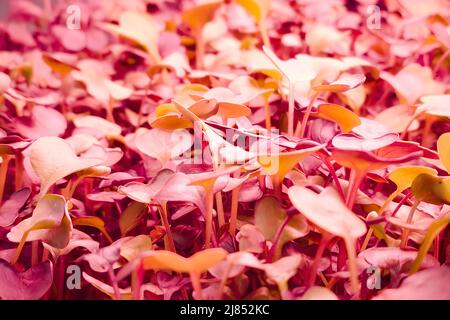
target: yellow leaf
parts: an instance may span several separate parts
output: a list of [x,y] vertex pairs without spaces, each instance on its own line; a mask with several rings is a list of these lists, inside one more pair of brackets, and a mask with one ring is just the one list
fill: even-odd
[[342,106],[333,104],[323,104],[319,106],[318,112],[318,116],[321,118],[332,121],[337,123],[343,132],[347,133],[351,131],[355,127],[361,124],[361,121],[357,115],[353,112]]
[[158,50],[158,44],[159,32],[156,23],[148,13],[135,11],[126,11],[121,14],[118,25],[106,23],[100,25],[106,29],[113,32],[127,39],[135,42],[144,48],[158,64],[161,59]]
[[397,188],[395,192],[398,194],[411,186],[415,178],[422,173],[426,173],[432,175],[437,175],[437,171],[431,168],[420,166],[406,166],[402,167],[399,167],[395,169],[388,174],[388,178],[396,184]]
[[411,267],[409,274],[413,274],[419,270],[421,266],[422,262],[425,257],[435,238],[450,222],[450,213],[440,218],[435,221],[429,226],[428,231],[420,248],[416,258]]
[[314,146],[314,147],[288,152],[284,152],[276,154],[260,155],[257,158],[257,162],[258,161],[262,168],[261,175],[269,175],[275,178],[276,181],[282,182],[282,180],[290,170],[291,170],[302,160],[308,156],[323,148],[323,145]]
[[192,256],[188,258],[185,258],[171,251],[162,250],[154,251],[143,257],[142,261],[144,269],[163,270],[169,270],[182,273],[202,273],[226,258],[227,253],[224,249],[218,248],[213,248],[197,252]]
[[130,231],[137,226],[147,211],[145,210],[147,206],[146,204],[138,202],[133,202],[124,210],[119,219],[119,225],[121,232],[122,236],[126,235]]
[[152,249],[152,242],[150,237],[146,235],[139,235],[122,244],[120,251],[120,255],[129,261],[131,261],[137,257],[142,253],[148,251]]
[[242,6],[249,14],[253,16],[258,23],[266,17],[269,11],[270,5],[270,0],[235,0],[235,3],[236,2]]
[[214,2],[210,2],[199,5],[186,10],[182,14],[182,21],[188,25],[194,30],[201,30],[205,24],[213,18],[215,11],[219,8],[223,1],[216,1]]
[[84,217],[80,217],[73,220],[73,225],[83,226],[87,226],[92,227],[97,229],[102,233],[103,233],[108,240],[108,241],[112,243],[113,241],[112,239],[106,230],[105,227],[103,220],[98,217],[94,216],[88,216]]
[[64,77],[73,70],[76,70],[77,68],[69,64],[59,60],[47,54],[43,54],[42,57],[44,62],[55,72],[59,74],[63,77]]
[[450,134],[449,132],[440,136],[437,142],[437,148],[439,155],[441,161],[449,174],[450,172]]

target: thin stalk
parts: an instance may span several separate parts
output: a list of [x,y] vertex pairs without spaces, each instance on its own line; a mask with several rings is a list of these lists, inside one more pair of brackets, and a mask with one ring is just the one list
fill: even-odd
[[323,161],[329,170],[329,172],[331,175],[335,183],[337,190],[340,195],[342,200],[345,201],[345,196],[342,187],[334,169],[333,165],[331,163],[328,158],[323,157]]
[[[239,203],[238,204],[239,197],[239,193],[241,188],[241,184],[239,186],[232,190],[231,205],[230,221],[229,228],[229,232],[233,238],[234,238],[236,230],[237,224],[238,207]],[[238,179],[240,175],[239,171],[237,171],[233,173],[233,177]]]
[[118,284],[116,277],[113,270],[112,266],[111,265],[108,269],[108,274],[112,287],[113,287],[114,295],[115,300],[121,300],[120,290]]
[[272,182],[273,186],[274,194],[280,203],[282,202],[282,180],[281,182],[277,175],[273,175],[275,176],[272,176]]
[[288,284],[286,280],[282,281],[278,281],[277,283],[278,289],[280,293],[280,296],[282,300],[292,300],[292,297],[290,297],[289,292]]
[[10,162],[11,156],[9,155],[4,155],[3,154],[2,159],[3,160],[0,166],[0,205],[1,205],[3,197],[8,168],[9,160]]
[[436,75],[436,74],[439,69],[441,65],[445,60],[450,53],[450,49],[447,49],[445,52],[440,58],[433,69],[433,74]]
[[141,287],[143,279],[144,274],[144,270],[141,262],[136,269],[132,271],[132,283],[131,281],[132,288],[133,300],[141,300]]
[[223,205],[222,196],[222,192],[218,191],[215,195],[216,206],[217,210],[217,214],[218,218],[219,228],[223,226],[225,223],[225,218]]
[[211,239],[212,235],[213,221],[213,212],[214,196],[211,188],[210,190],[206,190],[206,208],[205,225],[205,248],[209,248],[210,246]]
[[337,242],[338,248],[337,267],[338,272],[339,271],[343,269],[346,263],[347,259],[347,252],[345,249],[345,244],[343,240],[341,240]]
[[31,264],[32,266],[36,265],[39,261],[39,254],[38,256],[39,248],[39,241],[35,240],[37,241],[32,241],[32,249],[31,260]]
[[429,140],[430,142],[429,136],[429,132],[430,132],[433,121],[433,117],[430,116],[426,118],[425,121],[424,127],[422,133],[422,145],[425,147],[429,147]]
[[412,195],[413,195],[411,191],[410,191],[403,197],[394,210],[392,214],[392,217],[395,217],[397,212],[398,212],[402,205],[406,203]]
[[289,93],[288,104],[289,102],[288,111],[288,134],[289,136],[293,136],[294,132],[294,116],[295,104],[294,97],[295,83],[293,83],[289,79]]
[[367,247],[371,237],[372,237],[373,231],[373,227],[370,227],[367,233],[363,243],[361,247],[360,252],[364,251]]
[[173,237],[168,219],[167,212],[167,206],[166,202],[162,202],[160,206],[158,206],[158,211],[162,222],[166,232],[165,237],[166,249],[168,250],[176,253],[176,249]]
[[352,168],[350,175],[349,185],[347,193],[346,202],[345,202],[347,207],[351,210],[352,210],[355,200],[357,192],[362,181],[364,177],[364,172],[358,172],[357,170],[353,169]]
[[419,113],[415,115],[415,116],[410,119],[402,133],[400,138],[404,141],[409,131],[408,130],[409,128],[415,120],[425,112],[426,111],[423,111]]
[[109,102],[107,106],[106,113],[106,117],[108,121],[115,123],[114,117],[113,114],[114,99],[110,97]]
[[436,220],[429,226],[427,233],[424,238],[424,240],[420,247],[415,260],[414,261],[409,272],[409,275],[416,273],[420,268],[424,259],[426,256],[432,244],[435,237],[447,227],[450,222],[450,214],[447,214]]
[[26,240],[31,230],[27,230],[22,236],[22,237],[17,248],[16,249],[15,254],[11,262],[12,265],[16,264],[20,257],[20,255],[26,242]]
[[[371,237],[374,231],[373,227],[370,227],[367,233],[362,245],[360,249],[360,252],[365,250],[367,247]],[[397,195],[394,191],[388,198],[378,212],[378,215],[381,216],[388,205],[398,194]],[[405,195],[401,201],[400,201],[395,209],[392,214],[392,216],[396,216],[395,215],[403,204],[411,197],[412,193],[413,192],[409,192],[409,193]],[[385,228],[387,227],[388,223],[387,223]]]
[[85,177],[81,176],[79,177],[78,177],[74,180],[69,189],[67,195],[67,200],[71,199],[77,187],[81,181],[81,180]]
[[268,98],[264,98],[264,102],[265,118],[265,125],[267,130],[270,131],[271,129],[271,115],[270,110],[269,99]]
[[258,27],[261,37],[263,41],[264,46],[265,46],[272,50],[272,45],[271,47],[270,39],[267,32],[266,23],[265,19],[261,19],[259,23],[258,22]]
[[44,246],[43,249],[41,261],[43,261],[43,262],[48,260],[49,258],[50,253],[49,250],[47,250]]
[[239,197],[238,197],[241,187],[242,186],[238,186],[238,187],[232,190],[231,209],[230,223],[229,227],[229,231],[232,237],[234,238],[237,226],[238,205],[239,205],[238,201]]
[[228,278],[230,272],[232,267],[232,263],[228,263],[223,276],[219,285],[218,294],[218,299],[222,301],[223,295]]
[[337,278],[332,278],[328,283],[326,286],[326,288],[330,289],[336,284],[337,280]]
[[15,155],[15,182],[14,180],[15,186],[15,191],[17,191],[22,188],[23,182],[23,170],[24,170],[22,161],[23,159],[23,157],[21,153],[19,153]]
[[195,39],[196,43],[195,55],[196,59],[196,69],[203,69],[204,67],[204,63],[205,45],[204,40],[202,34],[202,29],[200,28],[200,29],[195,31],[194,34]]
[[311,99],[308,105],[305,113],[302,120],[299,137],[302,138],[304,137],[306,130],[306,128],[307,122],[310,116],[314,102],[318,96],[319,94],[320,93],[316,93]]
[[59,256],[57,262],[57,266],[56,270],[57,274],[56,273],[57,281],[57,299],[59,300],[63,300],[64,296],[64,292],[65,280],[64,282],[65,276],[65,263],[64,256]]
[[325,286],[325,287],[327,286],[329,282],[328,281],[323,273],[324,272],[319,272],[319,275],[321,280]]
[[311,267],[310,273],[308,281],[307,287],[312,287],[314,284],[316,279],[318,267],[319,267],[321,259],[329,241],[329,237],[325,235],[323,235],[319,243],[313,263]]
[[200,274],[196,272],[190,272],[190,277],[194,291],[196,300],[203,300],[202,289],[200,279]]
[[285,228],[291,219],[293,215],[288,215],[279,227],[275,235],[270,251],[269,256],[267,260],[269,263],[277,259],[278,259],[279,251],[280,250],[279,245],[280,240],[283,232]]
[[[401,249],[405,249],[408,241],[408,238],[410,230],[405,228],[402,232],[400,247]],[[416,200],[410,210],[406,223],[409,224],[412,222],[414,215],[415,212],[417,208],[420,203],[420,200]]]
[[344,240],[346,247],[348,258],[348,268],[350,272],[350,278],[352,294],[353,294],[357,297],[358,297],[360,288],[360,283],[359,283],[357,266],[356,255],[355,247],[353,243],[349,240],[348,239],[344,239]]
[[440,245],[440,234],[439,232],[434,240],[434,243],[433,254],[436,260],[439,261]]

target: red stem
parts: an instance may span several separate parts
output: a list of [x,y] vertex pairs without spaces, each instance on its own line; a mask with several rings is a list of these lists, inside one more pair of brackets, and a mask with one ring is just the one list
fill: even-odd
[[276,234],[275,235],[273,243],[269,254],[268,261],[269,263],[273,261],[273,260],[278,257],[276,256],[277,254],[279,242],[284,229],[291,219],[293,217],[290,215],[288,215],[278,229]]
[[315,283],[318,268],[320,264],[321,259],[329,241],[329,237],[324,234],[321,239],[318,247],[316,253],[312,266],[311,266],[309,278],[308,282],[307,287],[312,287]]

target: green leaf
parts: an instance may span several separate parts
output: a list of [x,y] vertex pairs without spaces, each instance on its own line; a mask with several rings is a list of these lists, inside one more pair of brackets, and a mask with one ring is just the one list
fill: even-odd
[[137,202],[133,202],[125,209],[120,217],[119,221],[119,225],[121,232],[122,236],[124,236],[130,231],[138,225],[147,212],[147,205],[143,203]]
[[[267,196],[257,201],[255,208],[255,224],[262,233],[266,240],[274,241],[278,230],[285,221],[287,217],[287,213],[280,205],[277,199],[271,196]],[[277,245],[275,256],[278,257],[284,244],[289,241],[305,236],[309,232],[309,228],[305,218],[300,215],[294,215],[284,228]]]
[[410,275],[415,273],[419,270],[424,259],[433,242],[435,238],[441,231],[445,229],[448,224],[450,224],[450,213],[433,222],[429,227],[428,231],[424,238],[424,240],[420,248],[416,258],[412,265],[409,273]]

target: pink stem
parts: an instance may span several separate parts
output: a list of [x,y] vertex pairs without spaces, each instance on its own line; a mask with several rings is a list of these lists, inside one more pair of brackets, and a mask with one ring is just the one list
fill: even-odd
[[311,113],[314,102],[318,96],[319,94],[320,93],[316,93],[311,99],[310,102],[307,107],[306,111],[302,120],[301,126],[300,133],[299,137],[302,138],[304,137],[306,130],[306,126]]
[[277,254],[280,238],[281,240],[281,236],[285,228],[291,219],[293,217],[290,215],[288,215],[278,229],[276,234],[275,235],[273,243],[269,254],[268,261],[268,262],[272,262],[276,257],[277,259]]
[[323,160],[329,171],[332,177],[335,182],[337,190],[340,195],[342,200],[345,201],[345,196],[342,187],[338,178],[335,171],[333,166],[327,158],[323,157]]
[[319,267],[321,259],[326,248],[329,240],[329,236],[323,235],[321,239],[318,247],[316,253],[313,263],[311,267],[308,283],[307,287],[312,287],[314,284],[316,279],[318,267]]
[[357,192],[362,181],[364,177],[364,172],[358,172],[357,170],[353,169],[352,168],[350,175],[349,185],[347,193],[346,202],[345,202],[347,207],[351,210],[352,210],[356,196]]

